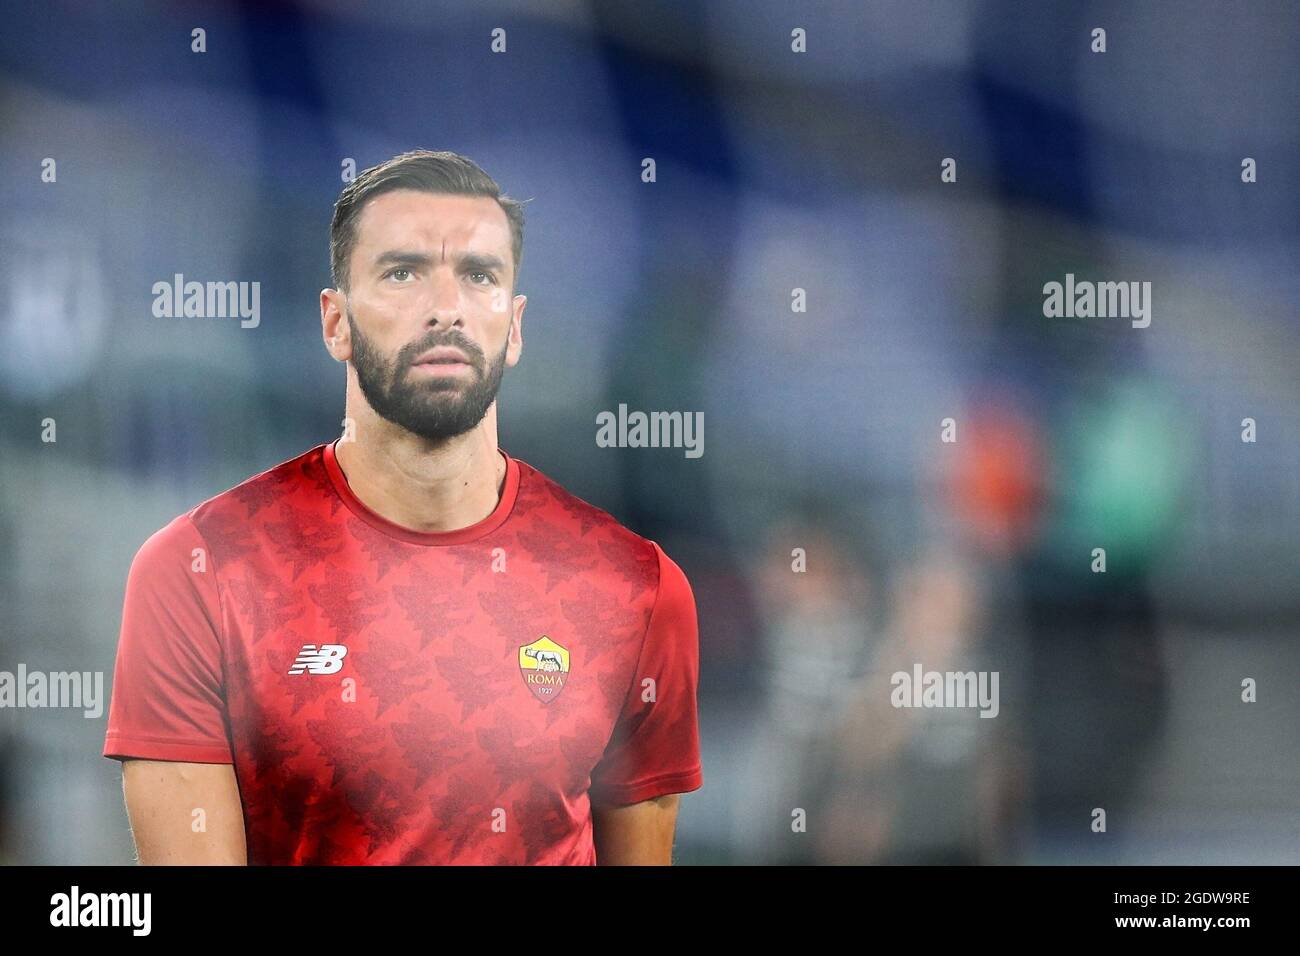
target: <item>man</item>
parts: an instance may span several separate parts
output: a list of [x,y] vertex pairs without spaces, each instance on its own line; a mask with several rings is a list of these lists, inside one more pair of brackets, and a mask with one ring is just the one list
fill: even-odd
[[367,170],[341,192],[330,229],[334,288],[320,293],[323,338],[332,357],[348,364],[344,436],[269,470],[179,516],[141,546],[129,573],[104,755],[122,760],[126,806],[142,864],[669,864],[679,795],[702,786],[696,706],[698,643],[693,593],[679,567],[659,548],[496,446],[495,398],[504,370],[520,361],[525,296],[513,294],[522,251],[523,209],[475,164],[454,153],[417,150]]

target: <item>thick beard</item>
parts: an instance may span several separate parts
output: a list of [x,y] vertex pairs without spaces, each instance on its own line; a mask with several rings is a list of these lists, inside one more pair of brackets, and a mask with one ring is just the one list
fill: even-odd
[[[428,440],[441,442],[469,431],[482,421],[497,394],[504,371],[508,340],[496,360],[484,372],[484,356],[481,349],[458,333],[441,336],[431,335],[400,350],[392,361],[387,361],[359,329],[349,308],[347,316],[351,332],[352,352],[351,362],[356,372],[360,389],[373,410],[384,419]],[[452,346],[464,352],[473,366],[476,378],[468,386],[453,378],[419,381],[411,374],[413,361],[429,349],[440,346]]]

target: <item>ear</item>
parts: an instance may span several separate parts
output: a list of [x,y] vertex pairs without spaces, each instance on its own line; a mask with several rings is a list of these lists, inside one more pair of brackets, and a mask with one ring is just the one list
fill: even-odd
[[508,346],[506,358],[506,367],[514,367],[518,362],[522,354],[523,345],[522,330],[523,318],[528,298],[524,295],[515,295],[512,300],[512,311],[508,336]]
[[320,296],[322,334],[327,350],[336,361],[347,362],[351,356],[350,326],[346,319],[346,294],[336,289],[323,289]]

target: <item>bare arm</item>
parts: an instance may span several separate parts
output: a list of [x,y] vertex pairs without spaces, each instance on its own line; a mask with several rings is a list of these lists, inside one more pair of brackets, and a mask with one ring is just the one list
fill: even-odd
[[598,865],[671,865],[671,855],[680,795],[670,794],[638,803],[622,806],[593,807],[593,826],[597,860]]
[[[125,801],[139,861],[143,865],[247,865],[243,813],[233,765],[130,759],[123,761],[123,786]],[[202,819],[202,830],[196,823]]]

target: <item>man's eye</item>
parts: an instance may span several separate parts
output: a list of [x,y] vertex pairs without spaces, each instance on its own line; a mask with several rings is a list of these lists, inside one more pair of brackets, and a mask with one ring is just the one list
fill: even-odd
[[477,284],[484,284],[483,282],[479,282],[477,277],[482,277],[488,283],[494,282],[492,275],[481,271],[471,272],[470,275],[472,280]]
[[405,277],[410,275],[410,270],[405,268],[396,268],[389,271],[386,275],[386,277],[393,278],[397,278],[399,282],[404,280]]

